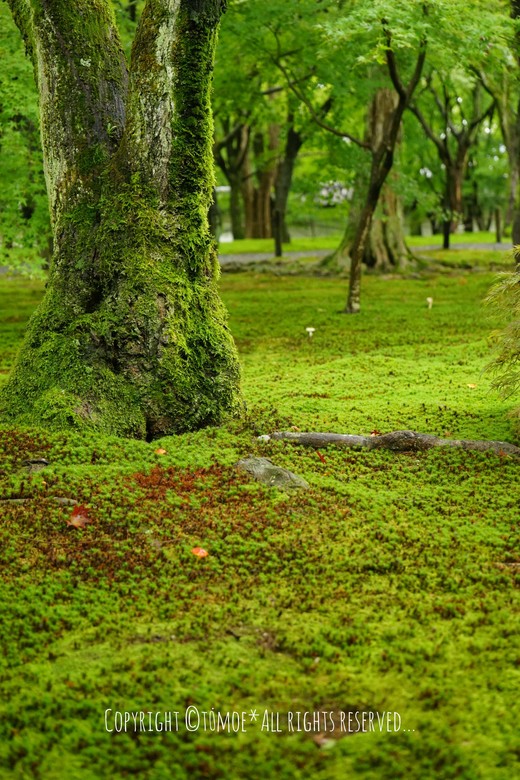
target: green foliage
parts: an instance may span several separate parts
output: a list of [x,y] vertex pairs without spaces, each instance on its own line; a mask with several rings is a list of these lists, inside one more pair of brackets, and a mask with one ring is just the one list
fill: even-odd
[[51,234],[41,152],[37,100],[31,63],[25,58],[23,43],[6,4],[2,3],[0,7],[0,57],[2,64],[0,75],[0,178],[2,185],[0,196],[0,264],[29,268],[34,271],[42,264],[42,256],[48,256]]
[[[497,346],[494,358],[488,367],[496,376],[493,384],[501,393],[504,397],[517,396],[520,390],[520,272],[518,268],[514,273],[503,273],[488,295],[487,302],[497,315],[501,316],[505,323],[501,332],[496,334]],[[519,409],[515,414],[519,415]]]

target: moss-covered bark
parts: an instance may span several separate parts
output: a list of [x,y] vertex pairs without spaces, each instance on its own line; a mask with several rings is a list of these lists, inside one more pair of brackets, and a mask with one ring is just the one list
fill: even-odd
[[[132,54],[130,87],[127,95],[118,39],[105,3],[86,3],[80,32],[91,41],[113,41],[95,66],[97,80],[87,89],[70,62],[77,27],[68,27],[54,9],[52,19],[56,33],[47,50],[45,34],[50,14],[45,0],[38,5],[45,21],[39,28],[32,11],[21,18],[16,0],[10,1],[32,52],[38,49],[43,64],[36,67],[43,117],[48,99],[39,73],[50,73],[58,86],[64,78],[85,110],[77,116],[78,128],[63,119],[56,148],[64,161],[65,176],[48,176],[51,199],[55,187],[55,251],[46,296],[31,321],[20,355],[0,401],[3,415],[23,421],[58,426],[94,427],[109,433],[150,438],[219,422],[224,415],[240,407],[238,359],[216,286],[218,269],[215,246],[209,232],[207,214],[213,186],[210,86],[219,4],[212,0],[150,0],[142,18]],[[125,122],[122,134],[119,126],[92,132],[106,116],[104,74],[108,79]],[[101,102],[105,106],[101,121],[96,112]],[[83,142],[81,155],[74,155],[80,138]],[[90,106],[87,96],[99,96]],[[64,39],[71,43],[58,51]]]

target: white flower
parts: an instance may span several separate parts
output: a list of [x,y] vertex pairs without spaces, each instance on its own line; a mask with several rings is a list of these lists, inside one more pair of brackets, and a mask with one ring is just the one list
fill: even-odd
[[312,337],[316,329],[313,327],[306,327],[306,332],[308,333],[309,337]]
[[433,298],[431,297],[427,297],[426,300],[428,308],[428,309],[432,309],[433,303]]

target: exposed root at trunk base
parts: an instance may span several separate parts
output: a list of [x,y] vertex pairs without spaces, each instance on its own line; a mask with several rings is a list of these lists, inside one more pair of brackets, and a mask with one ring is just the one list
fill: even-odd
[[270,439],[277,440],[286,440],[299,445],[317,448],[321,448],[333,445],[341,448],[360,449],[387,449],[399,452],[417,452],[424,451],[437,447],[445,447],[482,452],[490,451],[502,456],[507,455],[520,458],[520,448],[508,442],[447,439],[407,430],[403,430],[381,435],[366,436],[330,433],[304,432],[276,432],[267,437],[260,437],[264,442]]

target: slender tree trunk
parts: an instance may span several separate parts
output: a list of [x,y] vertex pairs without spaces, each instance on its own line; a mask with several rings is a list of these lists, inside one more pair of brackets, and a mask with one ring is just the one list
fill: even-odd
[[448,183],[449,201],[449,205],[451,213],[450,226],[451,233],[457,232],[463,212],[463,184],[467,166],[469,147],[461,150],[460,155],[452,166],[446,166],[446,174]]
[[459,154],[454,162],[449,156],[444,157],[443,160],[445,167],[445,190],[444,209],[443,232],[443,248],[447,251],[450,247],[450,238],[452,234],[457,232],[463,212],[463,199],[462,188],[466,169],[469,146],[462,148],[459,145]]
[[[520,100],[517,105],[516,115],[510,125],[511,152],[514,156],[514,165],[511,167],[514,172],[514,179],[511,183],[512,209],[512,242],[514,246],[520,245],[520,139]],[[520,19],[520,0],[511,0],[511,17],[516,20]],[[520,31],[517,26],[515,36],[517,68],[520,68]]]
[[284,150],[284,154],[278,166],[274,188],[275,192],[274,203],[274,228],[276,247],[275,256],[281,256],[283,243],[290,243],[290,237],[286,221],[288,199],[295,165],[298,154],[304,141],[302,134],[294,129],[294,116],[289,113],[287,135]]
[[495,235],[497,244],[502,242],[502,216],[501,209],[497,208],[494,213],[495,219]]
[[231,229],[234,241],[235,240],[245,239],[244,219],[242,199],[239,179],[231,176],[230,181],[230,209]]
[[235,241],[246,237],[244,226],[244,217],[241,188],[245,175],[244,167],[249,143],[250,127],[239,121],[232,130],[230,117],[226,117],[222,122],[225,137],[215,142],[214,147],[215,159],[217,164],[225,175],[230,187],[230,210],[231,228]]
[[[351,208],[345,232],[340,246],[326,262],[341,267],[350,266],[349,293],[345,313],[357,313],[360,309],[360,292],[362,263],[368,260],[371,265],[378,265],[378,259],[372,255],[372,248],[378,247],[381,251],[385,241],[385,231],[382,225],[378,225],[374,219],[382,190],[393,163],[393,154],[398,139],[400,122],[405,107],[397,93],[388,89],[380,89],[373,99],[368,116],[366,135],[371,147],[371,165],[369,175],[364,170],[358,174],[355,187],[355,199]],[[390,262],[390,253],[385,250],[385,262]],[[397,231],[396,219],[391,223]],[[404,236],[397,242],[404,245]],[[383,262],[383,258],[379,257],[379,266]]]
[[515,158],[514,162],[510,160],[509,173],[509,181],[510,185],[509,190],[509,195],[505,217],[505,222],[504,226],[506,229],[512,226],[514,219],[514,215],[517,193],[519,187],[520,175],[520,171],[517,166]]
[[345,313],[355,314],[360,312],[360,293],[362,264],[373,218],[382,189],[393,166],[395,148],[398,142],[403,114],[409,104],[420,78],[426,55],[425,48],[421,47],[412,79],[406,89],[400,80],[392,50],[387,50],[387,61],[390,74],[395,90],[381,89],[376,94],[371,107],[371,115],[369,121],[369,138],[371,153],[371,165],[366,199],[352,244],[349,287]]
[[241,186],[241,193],[244,206],[245,234],[245,238],[254,238],[259,236],[255,235],[257,231],[256,222],[255,190],[250,165],[249,155],[246,156],[244,163],[244,175]]
[[125,61],[109,3],[104,0],[78,0],[69,6],[41,0],[8,0],[33,60],[39,94],[44,161],[54,237],[54,253],[46,295],[31,321],[15,367],[2,396],[2,412],[10,418],[57,427],[89,428],[120,435],[152,438],[215,423],[240,403],[238,360],[216,287],[218,269],[215,244],[209,233],[208,212],[213,189],[210,85],[216,35],[221,8],[220,0],[149,0],[141,18],[133,47],[129,83]]
[[[520,100],[519,102],[516,115],[511,125],[510,141],[511,151],[514,161],[511,170],[510,201],[510,208],[512,231],[512,243],[514,247],[520,245]],[[515,11],[514,18],[520,18],[520,3],[513,3]],[[519,66],[520,68],[520,49],[518,53]],[[517,36],[517,42],[520,38],[520,32]]]

